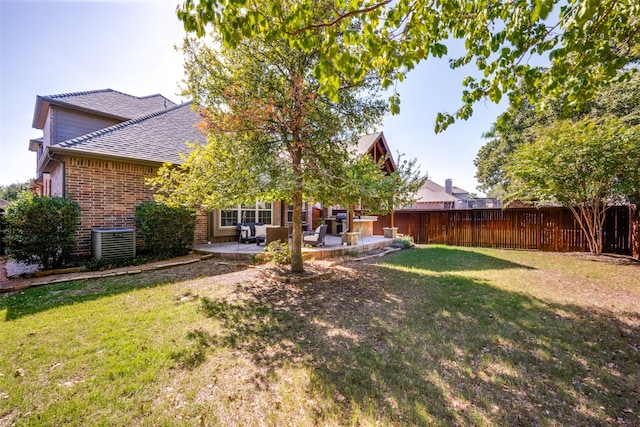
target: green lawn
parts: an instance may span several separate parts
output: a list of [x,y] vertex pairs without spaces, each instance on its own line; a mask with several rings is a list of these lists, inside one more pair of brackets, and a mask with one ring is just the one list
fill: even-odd
[[233,272],[233,267],[212,260],[170,270],[32,289],[0,298],[0,425],[377,425],[640,425],[640,264],[595,261],[586,257],[534,252],[423,246],[382,259],[376,266],[357,263],[337,267],[329,278],[295,285],[266,280],[255,267]]

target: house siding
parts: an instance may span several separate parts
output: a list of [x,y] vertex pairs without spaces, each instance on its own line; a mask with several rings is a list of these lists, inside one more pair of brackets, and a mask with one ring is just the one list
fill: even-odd
[[46,147],[51,145],[51,140],[53,121],[54,110],[51,108],[49,108],[48,113],[45,119],[45,124],[43,130],[43,146]]
[[53,136],[52,144],[56,144],[90,133],[121,123],[120,120],[100,116],[73,110],[62,107],[56,107],[53,115],[55,132]]
[[[111,228],[116,227],[135,228],[135,209],[140,203],[153,199],[153,190],[145,184],[145,179],[156,176],[158,167],[133,163],[112,161],[78,157],[65,157],[65,164],[66,195],[79,204],[81,211],[81,217],[79,225],[77,255],[87,256],[91,254],[91,230],[95,228]],[[195,244],[207,242],[207,214],[198,214],[195,236]],[[137,246],[142,246],[142,240],[138,233],[137,238]]]

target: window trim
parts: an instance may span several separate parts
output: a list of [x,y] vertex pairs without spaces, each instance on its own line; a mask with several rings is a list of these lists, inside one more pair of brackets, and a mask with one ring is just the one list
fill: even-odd
[[[260,219],[260,212],[269,212],[270,219],[269,223],[263,222],[264,224],[269,225],[273,225],[273,202],[266,202],[258,200],[254,204],[254,208],[247,208],[248,204],[239,204],[231,208],[225,209],[220,209],[218,217],[218,224],[221,229],[235,229],[242,221],[242,212],[245,211],[253,211],[253,212],[257,221]],[[236,225],[222,225],[223,216],[222,213],[226,211],[229,212],[236,212]],[[267,208],[260,208],[260,205],[270,206]]]

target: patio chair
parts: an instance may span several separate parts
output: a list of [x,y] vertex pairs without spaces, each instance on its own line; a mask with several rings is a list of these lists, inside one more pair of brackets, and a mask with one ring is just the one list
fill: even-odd
[[328,225],[320,225],[315,231],[311,232],[305,232],[303,236],[303,243],[309,245],[318,247],[322,245],[322,246],[326,245],[324,241]]

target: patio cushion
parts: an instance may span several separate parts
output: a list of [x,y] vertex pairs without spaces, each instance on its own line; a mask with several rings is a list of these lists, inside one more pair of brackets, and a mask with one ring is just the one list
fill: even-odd
[[242,238],[247,239],[251,234],[251,228],[248,226],[241,226],[241,234]]
[[266,225],[255,225],[255,236],[266,236],[266,229],[267,229]]

